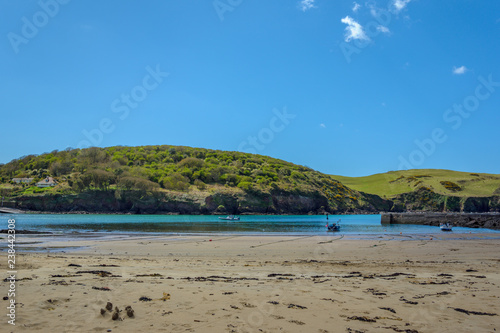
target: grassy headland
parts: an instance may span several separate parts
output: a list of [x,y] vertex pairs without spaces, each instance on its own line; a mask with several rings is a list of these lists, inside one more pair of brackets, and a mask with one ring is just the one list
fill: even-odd
[[414,191],[423,186],[431,189],[436,193],[444,195],[450,195],[462,197],[487,197],[500,194],[500,175],[492,174],[461,172],[448,170],[432,169],[413,169],[415,170],[394,171],[362,177],[332,176],[337,180],[350,187],[356,190],[381,196],[393,197],[397,195]]

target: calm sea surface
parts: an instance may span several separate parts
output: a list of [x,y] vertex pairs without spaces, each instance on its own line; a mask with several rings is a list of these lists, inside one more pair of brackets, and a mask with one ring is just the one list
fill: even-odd
[[[20,214],[15,215],[0,215],[0,229],[7,229],[7,220],[13,217],[16,221],[16,230],[28,230],[45,231],[64,234],[75,233],[99,233],[166,234],[195,234],[212,233],[235,234],[274,234],[297,235],[326,235],[326,216],[260,215],[246,215],[240,216],[240,221],[228,221],[220,220],[218,216],[206,215],[87,215]],[[329,223],[341,219],[341,234],[361,235],[366,234],[390,234],[394,233],[415,234],[421,234],[441,232],[439,228],[434,226],[395,224],[381,224],[381,215],[349,215],[335,216],[329,215]],[[477,229],[454,227],[452,233],[482,233],[487,232],[500,233],[500,231],[485,229]]]

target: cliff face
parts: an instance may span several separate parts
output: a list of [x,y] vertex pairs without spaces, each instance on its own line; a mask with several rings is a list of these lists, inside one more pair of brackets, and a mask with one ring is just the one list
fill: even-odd
[[337,213],[374,213],[389,209],[392,205],[389,201],[381,199],[380,197],[353,192],[350,197],[339,196],[331,198],[319,191],[303,193],[290,192],[279,190],[275,190],[268,193],[255,191],[234,193],[230,192],[218,192],[206,195],[196,195],[188,193],[166,194],[160,193],[145,195],[137,191],[123,191],[118,194],[113,191],[91,191],[78,194],[63,195],[61,194],[30,196],[24,196],[16,198],[14,207],[18,209],[43,212],[75,212],[106,213],[159,214],[173,213],[186,214],[310,214]]
[[205,193],[180,192],[170,193],[155,192],[147,194],[143,192],[131,190],[127,191],[89,191],[77,194],[48,194],[16,197],[13,208],[43,212],[74,212],[152,214],[166,214],[170,213],[187,214],[317,214],[330,213],[334,214],[353,213],[362,214],[384,212],[462,212],[475,213],[500,212],[500,196],[484,197],[457,197],[438,194],[427,188],[423,187],[413,192],[401,194],[390,200],[384,199],[376,195],[355,191],[337,182],[329,182],[319,190],[307,192],[292,192],[276,189],[269,192],[251,191],[225,191]]

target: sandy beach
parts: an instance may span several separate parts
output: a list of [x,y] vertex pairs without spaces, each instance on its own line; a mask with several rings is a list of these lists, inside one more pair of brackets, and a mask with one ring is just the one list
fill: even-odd
[[[435,234],[412,237],[401,235],[382,235],[357,239],[340,235],[322,236],[234,236],[229,235],[179,236],[146,236],[105,239],[76,239],[70,243],[54,239],[44,247],[73,246],[81,247],[64,253],[19,251],[16,255],[16,326],[8,325],[7,308],[9,300],[3,300],[2,332],[256,332],[493,332],[500,327],[500,238],[498,234],[456,235]],[[0,286],[2,296],[7,296],[10,282],[2,279]],[[4,250],[0,266],[5,276],[7,271],[7,254]],[[105,308],[108,302],[112,303],[111,312]]]

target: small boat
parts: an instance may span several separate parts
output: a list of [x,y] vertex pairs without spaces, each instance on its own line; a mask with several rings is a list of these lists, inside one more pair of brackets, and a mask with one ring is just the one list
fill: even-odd
[[328,223],[327,221],[326,228],[327,226],[327,231],[340,231],[340,220],[341,222],[340,218],[338,221],[331,224],[330,226]]
[[443,231],[452,231],[452,225],[449,223],[441,223],[440,225],[440,229]]
[[240,218],[236,216],[232,215],[229,215],[225,217],[219,217],[220,220],[238,221],[240,220]]

